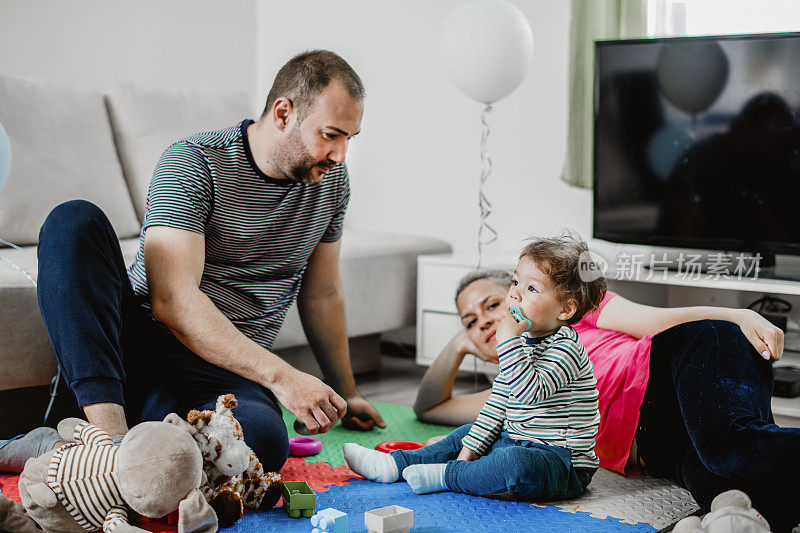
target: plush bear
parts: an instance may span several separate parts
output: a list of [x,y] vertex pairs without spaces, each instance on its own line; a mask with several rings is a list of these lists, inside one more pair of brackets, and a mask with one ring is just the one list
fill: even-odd
[[106,432],[88,422],[73,418],[62,421],[57,428],[62,438],[71,442],[41,456],[27,461],[19,481],[19,492],[23,506],[0,495],[0,531],[51,533],[82,532],[102,530],[106,533],[122,533],[147,532],[128,523],[128,508],[145,517],[157,518],[179,509],[178,529],[180,533],[214,533],[218,526],[216,516],[199,489],[205,478],[202,468],[202,456],[190,433],[184,427],[167,422],[146,422],[131,428],[117,448]]
[[194,431],[193,435],[203,456],[203,468],[208,480],[200,489],[216,512],[221,527],[228,527],[241,517],[245,508],[254,511],[273,507],[282,494],[282,483],[280,474],[273,472],[265,472],[256,455],[244,442],[242,428],[231,412],[237,405],[237,401],[232,393],[218,397],[215,411],[201,411],[193,410],[188,413],[187,420]]
[[717,495],[712,502],[711,511],[701,519],[696,516],[687,517],[678,522],[673,529],[673,533],[766,533],[770,531],[769,525],[760,513],[753,508],[750,498],[743,492],[738,490],[730,490]]

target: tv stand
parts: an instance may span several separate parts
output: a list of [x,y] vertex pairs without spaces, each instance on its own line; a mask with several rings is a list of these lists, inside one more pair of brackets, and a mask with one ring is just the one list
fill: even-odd
[[[800,266],[792,265],[773,265],[772,266],[760,267],[756,280],[760,279],[765,280],[779,280],[795,282],[800,282]],[[677,274],[683,271],[676,261],[675,263],[671,263],[666,267],[669,272]],[[698,272],[701,276],[706,276],[710,275],[708,265],[701,265]],[[658,276],[662,269],[651,269],[648,265],[644,265],[643,270],[652,272],[652,276]],[[744,280],[748,279],[753,280],[752,276],[742,279]],[[628,278],[616,278],[624,280]],[[645,276],[650,274],[646,271]]]
[[[612,272],[606,277],[610,281],[653,284],[736,291],[793,295],[800,295],[800,278],[776,277],[768,277],[759,272],[758,278],[746,277],[741,278],[720,276],[716,277],[707,272],[701,273],[697,276],[687,275],[676,270],[651,270],[645,266],[637,277],[616,276]],[[779,270],[779,275],[784,275],[783,271]]]
[[[684,254],[680,254],[680,258],[672,257],[662,253],[662,259],[654,259],[654,265],[643,264],[642,269],[646,278],[652,278],[665,270],[676,273],[679,277],[690,272],[700,277],[709,276],[714,276],[715,272],[726,271],[725,277],[737,280],[758,279],[800,282],[800,264],[777,264],[775,254],[758,253],[758,255],[739,252],[718,252],[701,254],[688,254],[698,259],[691,267],[687,267]],[[755,273],[756,265],[758,269],[757,276]],[[629,279],[622,277],[617,277],[617,279]]]
[[775,265],[763,268],[759,271],[759,277],[767,279],[784,280],[798,282],[800,282],[800,267],[789,265]]

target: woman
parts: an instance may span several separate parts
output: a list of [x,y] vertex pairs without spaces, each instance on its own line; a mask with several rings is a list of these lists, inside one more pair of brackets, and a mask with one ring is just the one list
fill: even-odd
[[[770,359],[778,361],[783,351],[783,332],[750,310],[709,307],[693,307],[665,309],[636,304],[609,291],[598,310],[574,325],[592,360],[600,398],[601,421],[596,448],[602,466],[628,474],[644,469],[652,475],[672,478],[689,490],[700,506],[707,509],[716,494],[734,488],[745,490],[776,531],[789,531],[800,519],[800,429],[779,427],[771,423],[770,405],[773,377]],[[472,423],[489,395],[488,391],[452,397],[452,386],[459,365],[467,352],[497,363],[495,332],[499,319],[508,311],[503,304],[511,277],[501,270],[471,273],[460,282],[456,295],[456,304],[465,327],[448,344],[423,378],[414,408],[422,421],[446,424]]]

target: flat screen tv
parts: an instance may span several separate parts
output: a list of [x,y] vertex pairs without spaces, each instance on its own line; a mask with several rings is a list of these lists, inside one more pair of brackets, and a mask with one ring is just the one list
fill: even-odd
[[782,254],[800,255],[800,33],[605,41],[596,42],[595,87],[593,237],[613,242],[699,249],[758,252],[767,257]]

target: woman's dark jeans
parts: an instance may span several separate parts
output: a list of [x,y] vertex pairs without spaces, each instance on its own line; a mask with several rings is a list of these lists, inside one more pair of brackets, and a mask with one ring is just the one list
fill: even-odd
[[104,212],[87,201],[75,200],[57,206],[49,215],[41,228],[38,249],[39,268],[38,299],[45,325],[54,347],[65,380],[81,406],[107,402],[123,405],[130,425],[149,420],[162,420],[170,411],[184,416],[190,409],[213,410],[219,394],[233,393],[239,402],[234,414],[242,426],[246,443],[253,449],[267,471],[279,471],[288,456],[288,438],[279,405],[273,393],[254,382],[211,364],[191,352],[168,331],[150,318],[139,305],[128,277],[117,237]]
[[773,385],[773,366],[758,354],[737,325],[723,321],[705,320],[678,325],[653,337],[649,380],[636,436],[640,454],[651,474],[673,478],[689,490],[700,506],[707,510],[716,494],[735,488],[742,490],[751,497],[754,507],[766,517],[774,531],[788,531],[800,521],[800,429],[779,427],[772,422],[770,401]]

